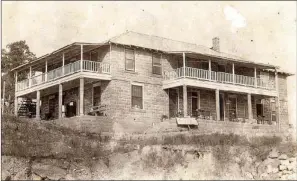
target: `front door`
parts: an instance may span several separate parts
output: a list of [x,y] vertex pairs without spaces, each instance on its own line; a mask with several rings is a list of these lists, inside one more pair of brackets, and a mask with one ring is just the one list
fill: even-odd
[[95,86],[97,87],[93,87],[93,106],[99,106],[101,102],[101,87],[99,86]]
[[233,96],[229,96],[229,119],[230,121],[234,121],[237,117],[237,98]]
[[73,101],[69,102],[66,106],[66,117],[71,117],[76,116],[76,112],[77,108],[76,103],[75,101]]
[[197,115],[199,107],[199,102],[198,98],[199,100],[198,92],[192,92],[191,100],[192,104],[192,115],[193,117],[197,117],[199,115]]
[[263,104],[256,104],[256,106],[257,118],[259,116],[263,116]]
[[225,114],[224,109],[225,109],[224,104],[224,94],[219,94],[219,98],[220,110],[220,120],[223,121],[224,119],[224,112]]
[[176,117],[178,113],[178,94],[177,89],[169,89],[169,115],[170,119],[172,117]]

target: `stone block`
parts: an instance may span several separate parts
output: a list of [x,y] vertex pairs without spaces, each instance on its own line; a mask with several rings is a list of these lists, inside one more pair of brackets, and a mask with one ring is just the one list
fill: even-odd
[[279,160],[287,160],[288,158],[289,157],[285,154],[282,154],[279,156]]
[[288,168],[286,167],[288,166],[283,165],[279,165],[279,170],[282,171]]
[[274,159],[279,157],[279,152],[276,150],[272,150],[269,154],[270,155],[267,157],[272,158]]

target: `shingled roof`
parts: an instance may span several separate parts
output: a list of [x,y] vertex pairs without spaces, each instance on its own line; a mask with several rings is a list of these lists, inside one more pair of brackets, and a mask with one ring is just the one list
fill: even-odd
[[229,54],[223,52],[219,52],[205,46],[189,43],[170,39],[162,37],[151,35],[144,34],[131,31],[127,31],[127,32],[115,37],[108,40],[112,43],[141,47],[157,50],[162,51],[168,53],[180,52],[193,53],[199,54],[211,57],[219,58],[224,59],[240,62],[249,63],[266,66],[272,68],[278,68],[278,67],[270,64],[266,64],[249,60],[246,59],[235,55]]

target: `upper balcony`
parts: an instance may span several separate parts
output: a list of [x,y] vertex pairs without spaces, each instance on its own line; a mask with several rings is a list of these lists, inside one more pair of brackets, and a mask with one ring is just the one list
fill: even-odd
[[104,80],[110,80],[111,77],[110,72],[110,65],[109,63],[105,63],[87,60],[78,60],[76,61],[49,71],[44,73],[41,73],[37,75],[31,77],[24,80],[18,81],[16,85],[16,93],[25,92],[23,91],[29,92],[25,90],[33,89],[39,87],[43,85],[49,85],[69,81],[70,79],[74,79],[83,76],[83,77],[103,79]]
[[213,89],[219,89],[229,91],[249,93],[260,94],[271,96],[276,96],[276,87],[275,80],[271,80],[267,79],[259,78],[222,72],[218,72],[190,67],[182,67],[176,69],[172,71],[165,71],[164,74],[163,88],[165,89],[186,84],[186,85],[193,86],[208,88]]

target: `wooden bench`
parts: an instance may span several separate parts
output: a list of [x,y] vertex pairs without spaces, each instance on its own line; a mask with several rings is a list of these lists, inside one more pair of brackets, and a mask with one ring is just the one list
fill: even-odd
[[98,106],[93,106],[88,114],[91,115],[95,115],[97,116],[102,115],[106,116],[106,115],[107,106],[105,105],[100,105]]

